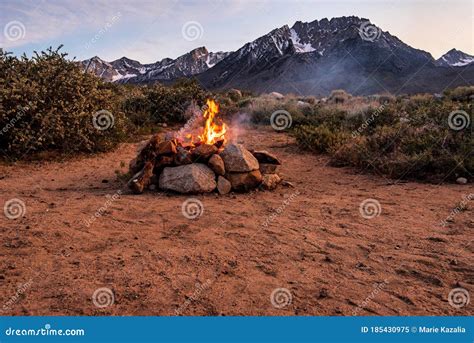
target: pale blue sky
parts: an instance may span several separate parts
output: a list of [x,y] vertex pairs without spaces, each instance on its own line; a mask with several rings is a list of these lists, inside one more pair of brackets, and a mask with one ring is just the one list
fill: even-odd
[[[428,51],[436,58],[452,48],[474,55],[473,38],[473,2],[469,0],[419,1],[399,0],[337,1],[301,0],[218,0],[186,1],[174,0],[162,1],[140,0],[0,0],[0,47],[18,54],[64,44],[63,50],[81,60],[96,55],[108,61],[126,56],[144,63],[154,62],[165,57],[174,58],[196,47],[205,46],[211,51],[227,51],[234,50],[283,24],[293,25],[296,20],[311,21],[318,19],[354,15],[370,19],[374,23],[414,47]],[[183,26],[189,22],[198,22],[202,29],[195,40],[183,35]]]

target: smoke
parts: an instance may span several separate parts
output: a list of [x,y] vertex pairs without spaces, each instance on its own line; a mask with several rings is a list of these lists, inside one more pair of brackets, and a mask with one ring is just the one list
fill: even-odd
[[187,120],[183,127],[176,132],[169,133],[165,139],[177,139],[184,143],[189,142],[190,144],[191,140],[187,137],[190,133],[194,138],[201,134],[204,126],[204,118],[203,116],[204,108],[199,107],[195,101],[192,101],[185,111],[184,116]]
[[233,115],[229,125],[229,135],[226,134],[226,137],[229,142],[239,143],[239,138],[243,135],[245,131],[247,126],[251,123],[251,118],[249,114],[244,112],[239,112]]

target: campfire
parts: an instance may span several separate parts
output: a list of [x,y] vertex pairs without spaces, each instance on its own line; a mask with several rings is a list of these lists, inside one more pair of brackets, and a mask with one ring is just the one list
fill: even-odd
[[157,135],[153,136],[130,163],[129,168],[133,176],[128,183],[130,189],[135,193],[139,194],[148,188],[152,190],[157,188],[162,190],[183,193],[204,193],[216,191],[220,194],[228,194],[231,190],[238,191],[247,191],[259,187],[266,189],[274,189],[281,181],[277,170],[281,162],[276,156],[266,151],[250,151],[240,144],[232,143],[228,136],[231,130],[219,116],[219,106],[215,101],[208,99],[204,111],[200,111],[187,122],[184,128],[176,133],[168,134],[163,140]]

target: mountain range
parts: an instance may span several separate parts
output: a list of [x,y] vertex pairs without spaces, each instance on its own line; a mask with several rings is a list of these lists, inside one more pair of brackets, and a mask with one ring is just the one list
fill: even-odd
[[436,93],[457,86],[474,84],[474,57],[456,49],[451,50],[436,61],[428,52],[411,47],[393,35],[370,23],[368,19],[351,16],[305,22],[298,21],[291,28],[287,25],[277,28],[232,52],[210,52],[204,47],[197,48],[175,59],[166,58],[151,64],[145,64],[123,57],[112,62],[103,61],[98,56],[80,62],[84,69],[97,75],[108,81],[122,83],[147,84],[158,82],[166,84],[183,77],[195,77],[205,88],[216,89],[237,88],[250,90],[256,92],[268,92],[275,91],[285,93],[326,95],[334,89],[344,89],[350,93],[363,95],[388,92],[397,94],[425,92]]

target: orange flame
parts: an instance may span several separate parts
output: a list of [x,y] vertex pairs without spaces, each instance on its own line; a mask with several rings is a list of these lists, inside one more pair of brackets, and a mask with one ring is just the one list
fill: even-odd
[[203,132],[199,137],[200,141],[206,144],[213,144],[223,139],[225,144],[225,134],[227,130],[225,123],[222,123],[222,125],[218,125],[214,120],[219,111],[219,106],[213,99],[208,99],[206,102],[207,108],[203,114],[203,116],[206,120]]

